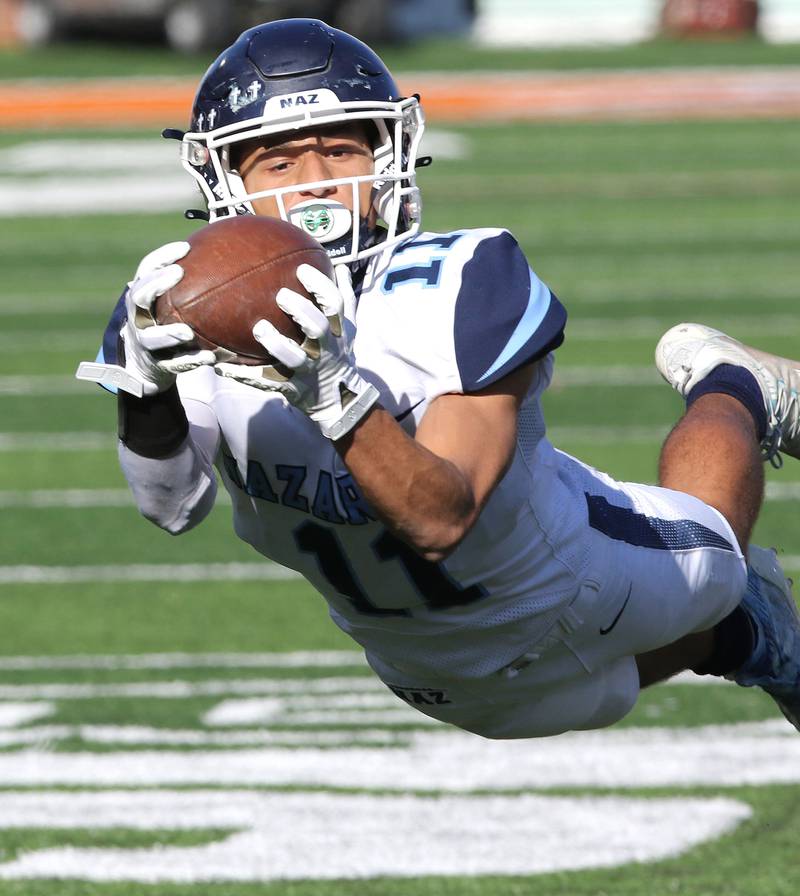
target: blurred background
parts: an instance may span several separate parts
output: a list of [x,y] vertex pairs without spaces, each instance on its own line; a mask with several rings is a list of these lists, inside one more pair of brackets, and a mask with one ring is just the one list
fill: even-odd
[[358,35],[369,43],[408,42],[442,34],[469,36],[479,43],[532,46],[634,42],[649,39],[662,30],[670,34],[732,36],[756,32],[769,41],[785,42],[800,39],[800,8],[794,0],[650,0],[567,0],[557,3],[538,0],[394,0],[254,0],[64,0],[0,0],[0,14],[4,41],[36,47],[67,39],[96,38],[120,41],[149,40],[185,52],[225,47],[239,32],[262,21],[297,16],[315,17]]
[[[175,541],[148,524],[134,511],[116,462],[114,401],[72,376],[79,360],[93,359],[112,306],[144,253],[199,226],[181,215],[200,200],[161,128],[186,126],[195,85],[219,49],[250,23],[291,15],[316,15],[373,43],[407,92],[419,92],[428,117],[427,148],[435,164],[419,173],[427,230],[508,226],[571,315],[545,412],[555,444],[620,478],[654,482],[659,443],[682,406],[655,373],[651,354],[659,335],[677,321],[698,319],[780,354],[800,356],[798,296],[800,217],[800,2],[793,0],[260,0],[224,3],[201,0],[0,0],[0,788],[58,786],[95,788],[96,764],[85,781],[63,772],[63,762],[89,754],[122,786],[134,767],[155,785],[159,761],[137,764],[135,750],[165,751],[181,769],[182,749],[216,750],[209,787],[240,780],[232,769],[237,749],[269,744],[324,763],[338,747],[367,750],[330,788],[359,788],[358,766],[385,763],[391,787],[436,791],[423,763],[398,785],[391,759],[428,726],[370,680],[353,646],[332,626],[318,595],[235,540],[225,499],[201,526]],[[652,756],[688,729],[698,730],[695,779],[661,779],[671,796],[690,786],[745,801],[753,814],[744,837],[727,837],[669,861],[636,864],[537,878],[536,894],[624,892],[672,895],[795,896],[798,874],[786,858],[800,838],[800,764],[770,702],[758,693],[682,680],[647,693],[623,726],[649,731],[627,757],[624,787],[651,787]],[[0,810],[0,896],[146,893],[146,853],[138,885],[63,885],[34,870],[35,884],[3,881],[13,857],[50,846],[97,847],[206,842],[217,834],[125,832],[53,830],[41,822],[33,834]],[[780,547],[789,574],[800,574],[800,467],[768,471],[767,498],[756,541]],[[422,848],[413,855],[418,880],[383,884],[371,893],[440,896],[442,879],[425,877]],[[483,896],[532,892],[528,879],[486,878],[451,890]],[[352,890],[322,883],[296,890],[224,888],[227,894],[291,893],[337,896]],[[500,763],[514,792],[531,788],[512,777],[525,763]],[[716,771],[723,755],[744,766],[741,779]],[[762,760],[751,763],[740,739],[750,730]],[[103,864],[89,856],[75,877],[101,875]],[[307,854],[319,859],[330,846],[321,842]],[[593,753],[574,765],[594,769]],[[290,775],[286,786],[308,786]],[[191,881],[197,861],[182,872]]]

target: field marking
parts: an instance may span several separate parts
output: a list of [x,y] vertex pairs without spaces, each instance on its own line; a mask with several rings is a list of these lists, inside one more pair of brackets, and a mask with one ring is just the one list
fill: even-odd
[[349,731],[321,730],[274,730],[199,731],[190,729],[168,729],[129,725],[38,725],[34,727],[0,729],[0,746],[6,747],[28,745],[52,744],[58,741],[79,739],[87,743],[106,745],[138,745],[184,747],[219,747],[232,748],[260,745],[314,747],[351,746],[355,744],[363,746],[398,746],[398,739],[405,734],[389,730],[362,728]]
[[36,452],[43,451],[72,452],[95,451],[116,449],[117,435],[110,430],[106,432],[17,432],[0,432],[0,452]]
[[[0,587],[11,585],[48,585],[149,582],[270,581],[287,581],[302,580],[303,576],[297,572],[270,561],[251,563],[211,563],[53,566],[38,565],[0,566]],[[778,559],[785,568],[794,569],[800,568],[800,555],[781,554]],[[778,500],[796,500],[797,492],[793,489]]]
[[[660,335],[675,323],[674,318],[647,316],[637,316],[622,318],[602,318],[581,317],[570,320],[567,332],[570,341],[593,342],[626,338],[651,339],[654,345]],[[99,328],[69,331],[58,329],[43,328],[0,333],[0,349],[4,355],[15,354],[28,354],[32,351],[47,353],[84,350],[88,347],[96,348],[102,334]],[[800,332],[800,322],[795,315],[740,315],[715,319],[715,326],[733,334],[740,333],[750,339],[755,334],[761,336],[783,336]],[[13,313],[19,313],[19,308],[15,308]]]
[[[22,330],[0,333],[0,349],[4,356],[16,354],[30,354],[34,352],[38,355],[59,352],[85,350],[89,345],[96,348],[102,335],[99,330],[69,331],[42,328],[38,330]],[[15,313],[20,313],[18,308]]]
[[369,668],[362,652],[354,650],[268,652],[252,653],[167,653],[40,656],[14,656],[0,657],[0,670],[9,671],[36,670],[140,669],[157,670],[180,669],[194,669],[212,667],[299,669],[304,668],[353,667]]
[[76,380],[74,375],[48,374],[33,374],[29,375],[0,375],[0,395],[15,396],[69,395],[80,393],[92,394],[86,383]]
[[[578,317],[569,321],[567,333],[569,339],[590,342],[612,340],[620,337],[631,338],[652,339],[654,348],[658,338],[677,321],[673,318],[639,316],[620,319]],[[786,315],[743,316],[719,318],[714,325],[727,332],[734,333],[739,331],[749,339],[754,335],[764,336],[769,335],[782,336],[800,331],[800,322],[796,316]]]
[[118,489],[60,489],[24,491],[16,490],[0,491],[0,508],[27,508],[34,509],[112,507],[130,507],[134,506],[130,491],[126,488]]
[[[427,119],[432,122],[495,121],[603,121],[799,117],[800,113],[800,80],[797,66],[723,67],[570,71],[458,73],[428,72],[404,73],[400,80],[401,91],[423,94]],[[197,87],[194,77],[159,78],[33,79],[0,83],[0,124],[17,128],[105,126],[123,120],[131,126],[183,119]]]
[[0,700],[74,700],[124,698],[183,699],[201,696],[225,697],[229,696],[285,696],[301,702],[311,695],[376,695],[387,698],[387,705],[405,706],[377,677],[370,675],[321,678],[306,678],[214,679],[199,681],[178,680],[162,681],[146,681],[106,684],[82,683],[0,684]]
[[[128,488],[118,489],[68,489],[0,490],[0,508],[51,509],[55,508],[74,509],[97,508],[130,508],[135,504]],[[765,499],[770,502],[786,502],[800,499],[800,482],[781,482],[767,482],[765,489]],[[620,432],[621,428],[616,432],[616,439],[608,440],[610,444],[635,441]],[[216,500],[218,504],[230,504],[230,497],[224,489],[219,491]],[[597,439],[592,432],[583,440],[596,444],[603,441],[601,430]],[[658,441],[657,436],[644,441]]]
[[138,829],[228,829],[233,833],[221,841],[194,847],[157,846],[141,849],[53,848],[30,851],[0,866],[2,879],[41,878],[178,883],[424,876],[438,875],[534,874],[656,860],[674,856],[730,831],[752,815],[749,805],[723,796],[709,799],[670,797],[664,798],[516,796],[422,796],[166,791],[147,792],[109,791],[102,793],[0,793],[0,828],[132,827]]
[[[0,150],[0,170],[18,172],[23,176],[13,178],[0,176],[0,217],[80,214],[101,212],[105,214],[128,214],[139,211],[151,212],[181,210],[198,202],[196,189],[181,169],[175,143],[152,139],[71,141],[67,140],[31,141]],[[470,139],[462,134],[435,130],[424,135],[420,152],[446,159],[461,159],[469,155]],[[0,107],[3,88],[0,83]]]
[[0,753],[0,788],[27,786],[93,787],[226,786],[316,787],[378,789],[390,792],[417,791],[450,792],[542,790],[565,787],[627,789],[708,786],[756,786],[800,783],[800,740],[795,729],[782,718],[763,722],[705,726],[694,728],[615,728],[530,740],[491,741],[450,728],[408,731],[408,744],[387,747],[299,748],[291,750],[267,746],[226,751],[196,749],[189,756],[180,749],[56,752],[39,749]]
[[[598,386],[609,387],[625,387],[650,386],[663,382],[654,366],[621,364],[605,366],[556,366],[553,388]],[[86,383],[77,380],[70,375],[33,374],[31,375],[10,375],[0,376],[0,396],[24,396],[92,394]]]
[[44,566],[36,565],[0,566],[0,585],[73,584],[147,582],[267,581],[288,581],[302,578],[299,573],[270,561],[251,563],[144,564],[81,566]]
[[13,728],[51,715],[55,708],[54,704],[46,702],[20,702],[2,701],[0,705],[0,738],[4,732],[2,729]]

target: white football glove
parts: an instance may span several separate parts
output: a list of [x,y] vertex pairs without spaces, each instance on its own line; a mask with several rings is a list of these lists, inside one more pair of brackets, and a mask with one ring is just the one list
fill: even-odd
[[301,346],[282,334],[266,320],[259,321],[253,328],[253,335],[269,354],[293,371],[288,379],[271,366],[250,366],[222,363],[215,365],[217,373],[259,389],[278,392],[317,423],[323,435],[332,440],[339,439],[353,428],[379,399],[379,390],[363,379],[356,368],[346,330],[343,311],[346,298],[355,303],[348,269],[343,265],[337,266],[335,283],[311,265],[300,265],[296,274],[302,284],[316,299],[319,307],[297,292],[284,288],[275,296],[278,306],[296,321],[306,337]]
[[214,363],[216,359],[213,351],[203,350],[190,351],[185,354],[174,353],[170,358],[158,358],[151,353],[167,349],[173,350],[192,341],[195,335],[188,325],[181,323],[157,325],[153,316],[153,308],[156,298],[177,284],[183,278],[184,270],[177,262],[189,252],[191,245],[183,240],[166,244],[146,255],[139,264],[134,278],[128,285],[125,297],[127,317],[121,331],[125,355],[125,366],[83,362],[76,373],[77,378],[114,386],[138,397],[155,395],[168,389],[175,381],[176,374]]

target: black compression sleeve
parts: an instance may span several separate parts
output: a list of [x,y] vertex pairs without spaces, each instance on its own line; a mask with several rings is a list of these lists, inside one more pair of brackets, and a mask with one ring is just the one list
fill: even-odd
[[175,452],[187,437],[189,428],[185,411],[181,403],[177,387],[174,385],[163,392],[150,397],[137,398],[122,391],[117,392],[118,410],[118,431],[120,440],[134,453],[144,457],[155,458],[167,457]]

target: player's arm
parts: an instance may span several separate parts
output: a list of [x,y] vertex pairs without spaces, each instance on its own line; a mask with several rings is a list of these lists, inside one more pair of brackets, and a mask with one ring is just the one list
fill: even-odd
[[[183,532],[200,522],[213,506],[217,488],[212,463],[219,435],[213,412],[199,402],[190,403],[191,412],[188,417],[176,384],[176,373],[213,363],[214,354],[181,349],[194,339],[191,330],[183,325],[155,326],[150,309],[157,296],[178,282],[184,272],[177,262],[189,251],[189,243],[181,242],[164,245],[144,258],[110,320],[99,360],[81,363],[77,377],[96,382],[117,393],[119,448],[120,463],[141,514],[174,535]],[[169,360],[160,359],[156,353],[165,349],[172,350]]]
[[426,558],[437,561],[451,553],[467,533],[511,461],[516,435],[517,413],[530,384],[535,360],[560,343],[564,310],[532,273],[514,242],[500,259],[506,277],[499,311],[484,307],[496,297],[496,288],[481,290],[477,310],[468,290],[468,319],[479,323],[457,333],[455,353],[469,359],[460,365],[462,392],[437,397],[423,419],[416,439],[409,437],[385,411],[375,407],[379,392],[359,375],[350,351],[341,315],[348,281],[342,266],[336,269],[338,288],[318,270],[301,265],[296,275],[315,298],[319,308],[298,294],[283,289],[276,298],[281,308],[293,317],[308,338],[300,347],[263,320],[254,329],[254,335],[270,354],[294,371],[290,378],[276,378],[271,370],[220,364],[216,371],[258,388],[278,391],[316,422],[323,434],[333,441],[371,505],[389,529]]
[[510,465],[516,444],[518,410],[531,384],[535,366],[529,363],[475,394],[447,394],[434,399],[412,439],[387,412],[376,407],[349,433],[334,444],[362,490],[365,497],[391,531],[429,560],[440,561],[456,547],[472,527],[490,495]]

